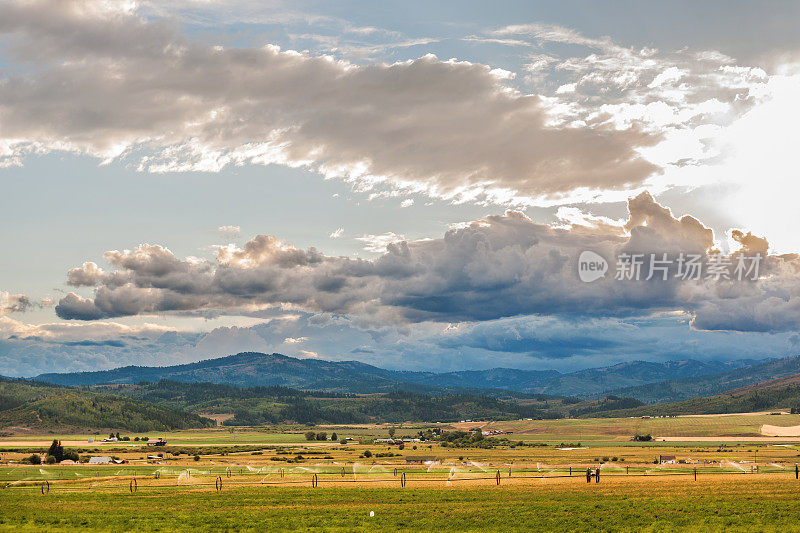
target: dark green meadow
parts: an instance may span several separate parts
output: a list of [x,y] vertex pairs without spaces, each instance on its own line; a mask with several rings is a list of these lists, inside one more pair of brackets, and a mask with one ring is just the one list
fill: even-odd
[[306,487],[250,487],[228,488],[219,493],[203,488],[149,487],[136,493],[82,490],[71,492],[56,490],[43,496],[37,489],[5,489],[0,492],[0,531],[83,530],[112,531],[265,531],[269,530],[496,531],[656,531],[686,530],[707,531],[800,531],[800,483],[787,476],[723,476],[696,482],[684,478],[661,480],[636,479],[612,480],[587,485],[576,478],[564,482],[536,480],[496,487],[491,484],[457,487],[378,488]]

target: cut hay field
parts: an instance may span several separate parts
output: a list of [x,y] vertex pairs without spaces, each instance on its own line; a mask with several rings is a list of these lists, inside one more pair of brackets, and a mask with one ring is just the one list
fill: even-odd
[[[706,439],[710,441],[729,442],[731,437],[736,441],[758,442],[762,440],[761,426],[767,425],[788,427],[800,425],[800,415],[742,414],[721,416],[685,416],[665,418],[601,418],[518,421],[480,422],[452,424],[461,429],[480,427],[484,430],[500,430],[513,433],[513,438],[525,441],[551,443],[565,440],[587,442],[619,442],[626,441],[635,434],[649,434],[655,437],[666,437],[674,441],[681,437],[691,437],[686,442],[691,442]],[[784,437],[780,440],[800,442],[800,437]]]

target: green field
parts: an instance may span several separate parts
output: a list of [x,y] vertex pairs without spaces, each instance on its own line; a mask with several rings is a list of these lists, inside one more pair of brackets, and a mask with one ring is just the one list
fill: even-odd
[[512,485],[427,488],[247,487],[220,491],[165,488],[134,493],[88,491],[41,494],[35,491],[5,490],[0,498],[0,529],[9,531],[74,530],[122,531],[137,530],[223,530],[258,531],[276,530],[437,531],[599,531],[616,530],[639,531],[687,530],[704,531],[800,531],[797,508],[800,503],[799,484],[793,478],[764,476],[743,476],[694,482],[683,478],[658,480],[657,491],[650,481],[605,481],[599,484],[587,484],[578,479],[561,482]]

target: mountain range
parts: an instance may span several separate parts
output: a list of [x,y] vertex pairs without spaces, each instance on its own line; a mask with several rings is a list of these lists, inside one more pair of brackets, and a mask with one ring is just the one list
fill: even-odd
[[[723,362],[687,360],[658,363],[638,361],[562,374],[554,370],[522,370],[503,368],[442,373],[387,370],[356,361],[337,362],[314,359],[300,359],[278,354],[244,353],[187,364],[162,367],[129,366],[110,370],[90,372],[41,374],[35,380],[69,386],[85,386],[109,384],[128,384],[166,380],[189,383],[204,382],[244,387],[263,386],[278,386],[343,393],[373,393],[400,390],[423,393],[462,391],[504,391],[529,395],[565,396],[594,399],[609,393],[636,398],[649,403],[684,399],[694,385],[704,393],[713,394],[725,389],[727,382],[730,389],[753,383],[744,381],[749,376],[756,376],[762,381],[800,372],[800,357],[765,362],[742,360]],[[724,376],[722,384],[715,388],[716,379],[709,376]],[[664,390],[661,397],[653,390]]]

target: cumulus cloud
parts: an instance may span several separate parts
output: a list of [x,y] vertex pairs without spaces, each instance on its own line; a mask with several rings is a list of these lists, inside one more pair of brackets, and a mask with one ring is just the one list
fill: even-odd
[[146,20],[130,9],[116,9],[103,2],[38,0],[34,2],[11,1],[0,4],[0,29],[16,62],[29,61],[37,66],[10,74],[0,86],[0,152],[7,163],[32,150],[71,150],[109,160],[120,158],[135,162],[138,169],[153,172],[200,170],[213,172],[231,164],[280,164],[312,168],[327,176],[352,180],[367,188],[382,181],[396,188],[447,198],[502,198],[560,194],[579,187],[618,188],[640,183],[658,169],[640,157],[637,149],[655,143],[658,135],[639,131],[636,125],[623,129],[601,125],[579,128],[550,125],[547,109],[539,95],[519,92],[490,66],[462,61],[442,61],[431,55],[398,63],[360,65],[268,46],[257,48],[227,48],[191,42],[166,22]]
[[[193,310],[235,310],[250,307],[276,306],[356,316],[373,323],[483,321],[519,315],[600,316],[643,316],[659,312],[679,312],[693,318],[695,328],[753,331],[785,331],[800,324],[797,284],[800,264],[797,256],[764,256],[757,281],[684,280],[677,276],[677,264],[669,265],[665,280],[647,275],[653,254],[699,254],[708,262],[719,252],[713,231],[691,216],[676,217],[646,193],[629,200],[629,218],[624,224],[599,217],[557,227],[536,223],[517,211],[489,217],[449,230],[442,238],[407,241],[393,234],[360,238],[375,249],[386,248],[378,258],[370,260],[328,256],[313,248],[300,250],[274,236],[259,235],[240,248],[234,245],[218,247],[215,260],[179,259],[166,247],[145,244],[133,250],[107,252],[104,257],[117,269],[99,276],[93,299],[70,293],[59,301],[56,311],[61,318],[87,320],[119,316]],[[596,283],[582,283],[577,276],[577,258],[583,250],[592,250],[611,262],[612,273]],[[613,280],[614,257],[636,253],[644,254],[641,281]],[[734,234],[744,245],[730,257],[735,262],[748,253],[762,253],[769,247],[764,239],[740,232]],[[87,262],[87,275],[69,272],[72,279],[90,278],[97,269]]]
[[0,291],[0,317],[13,313],[26,311],[31,305],[30,299],[25,294],[14,294],[4,291]]

